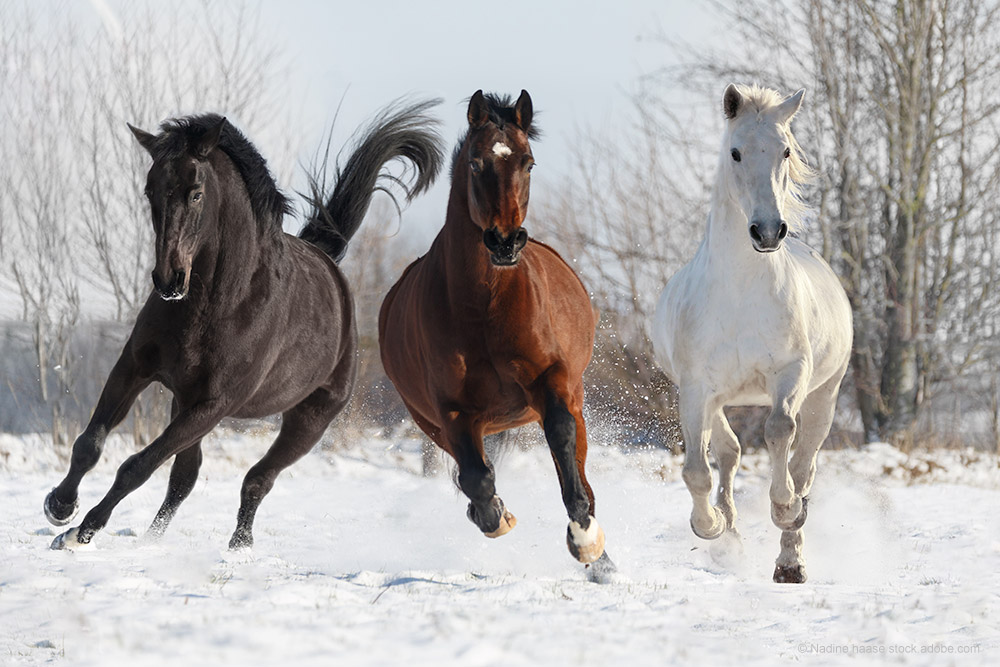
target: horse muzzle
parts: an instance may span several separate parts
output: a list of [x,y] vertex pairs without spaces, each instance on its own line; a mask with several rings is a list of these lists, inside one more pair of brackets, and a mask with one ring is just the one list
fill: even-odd
[[490,254],[490,259],[493,265],[503,267],[515,266],[519,261],[521,252],[528,240],[528,233],[521,226],[514,232],[505,236],[501,234],[496,226],[484,231],[483,242]]
[[183,299],[187,295],[188,287],[188,282],[187,277],[189,273],[185,270],[173,270],[167,279],[160,276],[157,271],[152,271],[152,277],[155,289],[162,299],[167,301],[171,301]]
[[763,253],[768,253],[776,251],[781,247],[782,242],[787,235],[788,231],[788,226],[783,220],[773,220],[771,221],[752,221],[749,226],[749,232],[754,249],[758,252]]

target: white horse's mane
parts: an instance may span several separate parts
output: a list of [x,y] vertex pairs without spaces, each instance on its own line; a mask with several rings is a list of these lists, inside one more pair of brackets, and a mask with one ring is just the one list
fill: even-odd
[[[804,158],[801,148],[791,131],[790,121],[779,125],[779,129],[782,133],[790,149],[790,155],[788,159],[789,177],[789,196],[785,201],[785,209],[782,213],[791,230],[800,230],[804,219],[811,208],[805,201],[803,192],[806,186],[815,179],[816,173]],[[734,122],[745,114],[752,113],[758,116],[765,114],[777,107],[786,99],[778,91],[755,84],[747,85],[735,84],[743,100]],[[729,146],[722,148],[728,157]]]

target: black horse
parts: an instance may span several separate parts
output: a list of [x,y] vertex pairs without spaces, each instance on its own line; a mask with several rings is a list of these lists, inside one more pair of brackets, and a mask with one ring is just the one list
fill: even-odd
[[408,188],[402,183],[408,199],[430,187],[443,161],[440,141],[426,112],[436,101],[385,109],[371,124],[338,175],[331,196],[314,196],[312,214],[297,238],[282,232],[282,219],[291,209],[254,146],[223,117],[211,114],[166,121],[157,136],[128,126],[153,159],[146,186],[155,234],[154,287],[109,378],[86,430],[75,440],[68,474],[45,498],[45,514],[54,525],[66,525],[77,512],[79,482],[98,462],[107,433],[123,420],[138,394],[154,380],[173,392],[172,421],[158,438],[123,463],[108,494],[72,529],[54,539],[52,549],[73,548],[87,543],[105,526],[115,506],[174,455],[166,498],[150,527],[150,534],[161,535],[195,483],[202,458],[201,439],[225,417],[252,418],[282,413],[281,431],[267,453],[246,475],[231,549],[251,546],[254,515],[280,472],[307,453],[348,401],[356,376],[357,335],[350,289],[337,265],[383,179],[399,180],[381,171],[388,161],[405,157],[416,169]]

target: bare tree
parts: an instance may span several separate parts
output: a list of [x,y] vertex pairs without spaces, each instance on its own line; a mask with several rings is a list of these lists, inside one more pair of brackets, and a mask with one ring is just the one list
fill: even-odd
[[694,49],[690,66],[668,73],[659,85],[684,84],[702,90],[721,87],[727,79],[753,79],[787,91],[806,85],[813,93],[797,128],[815,158],[821,179],[811,196],[819,224],[805,232],[841,274],[854,311],[855,337],[851,376],[866,440],[885,439],[908,447],[921,417],[930,418],[934,398],[975,391],[1000,365],[991,337],[1000,307],[996,286],[1000,271],[996,262],[998,177],[1000,170],[1000,99],[995,94],[1000,76],[1000,15],[997,4],[966,0],[897,0],[893,2],[811,0],[805,3],[761,0],[719,3],[720,13],[731,21],[729,54]]

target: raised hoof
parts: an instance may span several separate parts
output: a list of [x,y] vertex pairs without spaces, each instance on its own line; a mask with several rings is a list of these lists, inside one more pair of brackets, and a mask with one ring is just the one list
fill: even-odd
[[514,528],[517,522],[515,517],[508,511],[499,496],[494,495],[490,500],[481,507],[477,507],[474,503],[470,502],[467,509],[467,518],[475,524],[487,537],[494,538],[502,536]]
[[715,519],[713,526],[711,531],[702,532],[698,530],[695,524],[694,517],[691,518],[690,525],[693,532],[697,537],[707,540],[713,540],[721,536],[726,530],[726,524],[721,514],[716,508],[712,507]]
[[517,518],[504,508],[498,528],[496,530],[488,532],[484,532],[484,535],[489,538],[497,538],[504,535],[512,530],[517,524]]
[[74,527],[54,539],[50,546],[51,550],[65,550],[74,551],[88,548],[91,546],[89,538],[85,539],[81,538],[78,527]]
[[587,578],[590,582],[604,585],[618,582],[622,578],[613,562],[608,556],[605,551],[597,560],[585,566],[586,574]]
[[588,527],[585,531],[577,521],[571,521],[568,526],[567,533],[567,545],[571,554],[580,562],[585,564],[594,563],[604,554],[605,542],[605,533],[594,517],[590,515]]
[[55,487],[47,495],[43,504],[44,513],[48,521],[55,526],[62,526],[71,522],[75,517],[78,511],[78,500],[71,503],[61,503],[55,496]]
[[796,531],[802,528],[807,518],[808,496],[806,496],[801,499],[801,508],[795,519],[790,522],[785,522],[779,521],[779,518],[775,516],[774,506],[772,503],[772,520],[777,527],[785,531]]
[[792,583],[799,584],[804,583],[807,579],[805,570],[802,565],[788,566],[777,565],[773,575],[773,581],[776,583]]

